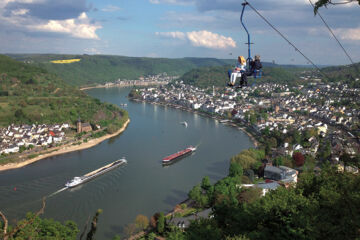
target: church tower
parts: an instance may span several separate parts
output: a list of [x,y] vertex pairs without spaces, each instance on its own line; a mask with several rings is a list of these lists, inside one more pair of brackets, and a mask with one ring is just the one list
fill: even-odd
[[77,122],[77,133],[81,133],[82,131],[82,124],[80,118],[79,118]]

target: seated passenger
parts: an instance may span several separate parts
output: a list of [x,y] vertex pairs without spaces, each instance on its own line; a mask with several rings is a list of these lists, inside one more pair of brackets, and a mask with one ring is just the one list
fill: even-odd
[[255,78],[257,77],[257,73],[260,72],[260,71],[262,67],[261,60],[260,62],[260,57],[259,55],[255,55],[255,60],[250,62],[250,72],[246,75],[251,76],[253,73]]
[[246,64],[246,60],[243,56],[239,56],[238,59],[237,63],[234,69],[235,70],[230,70],[228,71],[229,81],[228,85],[231,86],[235,86],[236,81],[237,77],[241,77],[247,74],[244,74],[246,69],[245,70]]

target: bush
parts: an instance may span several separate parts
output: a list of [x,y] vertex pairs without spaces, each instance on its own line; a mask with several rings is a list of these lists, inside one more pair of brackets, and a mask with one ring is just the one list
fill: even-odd
[[295,152],[293,155],[293,159],[295,163],[296,166],[299,167],[303,166],[305,162],[305,158],[303,154],[299,152]]
[[110,124],[107,128],[107,133],[112,134],[116,132],[119,128],[115,125],[114,124]]

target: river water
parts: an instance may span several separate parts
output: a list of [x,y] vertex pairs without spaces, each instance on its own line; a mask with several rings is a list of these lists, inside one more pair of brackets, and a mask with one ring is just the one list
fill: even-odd
[[[98,226],[97,239],[111,239],[117,234],[122,235],[124,226],[132,222],[139,213],[149,217],[157,211],[167,212],[187,197],[187,192],[195,185],[201,182],[202,176],[209,176],[212,182],[227,176],[230,157],[249,147],[253,147],[253,143],[246,134],[233,127],[224,125],[215,120],[191,113],[167,107],[129,101],[127,97],[130,88],[112,88],[110,89],[92,89],[87,91],[88,94],[101,100],[115,104],[128,103],[126,108],[132,121],[128,127],[121,135],[105,141],[90,149],[70,153],[45,159],[19,169],[0,172],[0,209],[9,219],[11,224],[24,217],[26,212],[35,211],[41,207],[41,197],[51,195],[46,202],[45,217],[61,221],[71,219],[75,221],[81,230],[90,215],[92,217],[97,209],[102,208],[104,213],[100,215]],[[74,189],[61,191],[65,182],[76,176],[85,174],[125,156],[129,164],[120,167]],[[185,148],[190,145],[198,146],[198,150],[193,154],[167,167],[163,167],[161,163],[162,158]],[[189,124],[187,128],[179,122],[185,121]]]

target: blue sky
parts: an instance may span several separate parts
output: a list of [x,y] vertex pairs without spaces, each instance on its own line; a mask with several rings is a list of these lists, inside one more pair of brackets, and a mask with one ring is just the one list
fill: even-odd
[[[102,54],[133,56],[178,58],[183,57],[205,57],[228,58],[247,54],[247,48],[245,44],[247,37],[239,21],[242,0],[0,0],[0,53],[21,53]],[[248,0],[257,9],[294,43],[302,51],[318,65],[328,64],[341,65],[351,63],[324,26],[319,17],[314,16],[309,0]],[[278,63],[297,64],[307,64],[305,60],[258,17],[251,9],[247,7],[244,20],[252,36],[252,53],[262,55],[263,61],[274,61]],[[320,12],[327,21],[354,61],[360,62],[360,5],[353,3],[320,9]]]

